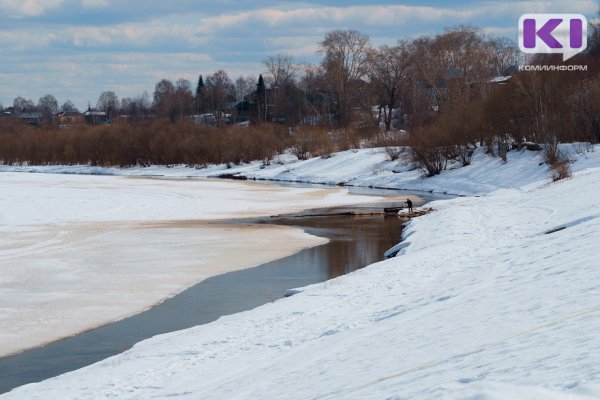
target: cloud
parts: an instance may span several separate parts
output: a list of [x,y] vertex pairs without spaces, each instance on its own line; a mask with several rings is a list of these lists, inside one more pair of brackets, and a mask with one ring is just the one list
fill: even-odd
[[42,26],[24,30],[0,30],[0,50],[23,51],[27,49],[35,49],[49,51],[53,48],[59,47],[63,49],[71,46],[73,50],[88,51],[92,49],[120,51],[127,50],[150,51],[158,51],[162,48],[176,52],[195,47],[199,42],[194,36],[195,27],[188,25],[155,20],[142,23],[129,23],[107,26],[68,26],[52,27]]
[[49,10],[56,8],[62,4],[64,0],[0,0],[0,8],[4,14],[11,18],[16,18],[33,17],[42,15]]
[[229,29],[237,29],[251,25],[258,29],[272,27],[321,26],[342,25],[359,22],[363,26],[398,25],[411,20],[432,21],[440,21],[446,19],[468,18],[473,12],[457,9],[451,9],[420,6],[390,5],[370,5],[368,6],[334,7],[313,7],[285,10],[270,8],[261,9],[238,13],[205,18],[200,21],[199,32],[208,34]]
[[109,0],[82,0],[81,4],[84,9],[89,8],[93,9],[100,8],[104,8],[109,6],[110,5]]
[[277,2],[257,0],[211,2],[203,0],[179,0],[170,4],[161,0],[147,0],[143,3],[127,0],[0,0],[0,51],[2,58],[0,65],[0,87],[1,101],[6,105],[19,95],[35,99],[46,93],[53,93],[61,102],[69,98],[81,107],[89,101],[94,102],[103,90],[114,90],[120,97],[137,95],[146,90],[151,94],[157,81],[163,78],[175,80],[181,77],[194,81],[201,72],[206,76],[219,69],[227,71],[232,77],[263,72],[262,61],[269,55],[280,53],[290,54],[300,61],[318,63],[318,47],[326,32],[336,29],[354,29],[369,35],[374,45],[391,44],[400,38],[439,33],[446,27],[467,23],[482,27],[485,32],[515,38],[518,16],[530,12],[574,12],[593,17],[598,7],[596,0],[490,1],[464,0],[460,2],[410,2],[417,5],[401,5],[403,1],[381,0],[387,3],[362,5],[359,1],[307,0],[300,2]]

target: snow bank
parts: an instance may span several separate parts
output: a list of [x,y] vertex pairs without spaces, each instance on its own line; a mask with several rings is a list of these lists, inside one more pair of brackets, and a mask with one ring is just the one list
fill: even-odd
[[[326,184],[341,184],[353,186],[387,188],[464,195],[482,195],[501,188],[512,188],[550,178],[548,166],[543,163],[541,152],[532,152],[525,149],[509,151],[505,163],[499,158],[493,158],[486,154],[483,148],[476,149],[471,166],[462,167],[458,162],[451,163],[439,176],[424,178],[423,171],[414,169],[411,165],[406,150],[397,161],[390,161],[384,148],[350,150],[333,154],[329,156],[300,160],[288,153],[277,156],[270,165],[265,166],[258,162],[236,166],[215,165],[204,168],[193,168],[182,166],[167,167],[157,166],[142,168],[107,168],[83,166],[66,166],[26,167],[0,166],[0,171],[12,171],[46,173],[95,174],[191,178],[206,177],[216,177],[224,174],[231,175],[239,175],[254,179]],[[571,168],[575,171],[583,169],[590,165],[597,165],[600,152],[583,144],[562,145],[562,150],[573,161]]]
[[[501,190],[483,197],[458,198],[432,204],[439,211],[411,221],[405,233],[407,246],[396,257],[337,279],[308,287],[296,295],[201,326],[152,338],[120,355],[42,383],[25,386],[5,395],[1,399],[86,399],[99,398],[140,399],[154,398],[215,399],[434,399],[588,399],[600,397],[600,334],[600,247],[600,206],[597,199],[600,185],[600,168],[574,167],[580,170],[573,178],[550,184],[544,182]],[[477,176],[476,166],[461,173],[463,178]],[[525,168],[522,176],[513,176],[515,183],[526,181]],[[437,181],[449,188],[460,181],[442,183],[443,175]],[[489,165],[490,175],[503,166]],[[564,225],[561,231],[544,233]]]

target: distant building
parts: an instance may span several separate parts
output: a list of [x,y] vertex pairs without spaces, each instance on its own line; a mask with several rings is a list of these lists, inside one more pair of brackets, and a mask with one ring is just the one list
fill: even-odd
[[225,112],[230,115],[228,123],[238,123],[248,121],[252,111],[254,110],[254,103],[247,100],[243,100],[243,101],[227,103],[224,108]]
[[[116,122],[119,123],[134,123],[150,121],[156,119],[156,116],[153,114],[146,114],[132,115],[122,114],[117,116]],[[114,122],[116,121],[111,121]]]
[[59,127],[65,128],[69,127],[82,125],[86,122],[85,119],[84,114],[74,111],[66,111],[58,114],[57,116],[57,120]]
[[11,107],[4,108],[2,112],[0,112],[0,116],[9,117],[13,116],[15,113],[14,109],[11,105]]
[[43,117],[42,113],[38,112],[31,112],[27,113],[23,113],[19,115],[19,119],[31,125],[40,125],[43,119]]
[[101,125],[105,125],[109,123],[106,113],[107,112],[94,110],[89,107],[88,106],[88,110],[84,114],[84,119],[86,124],[94,126]]
[[317,126],[320,125],[332,125],[334,117],[334,115],[330,113],[325,113],[327,114],[308,115],[301,117],[300,122],[301,125]]
[[206,114],[201,114],[191,115],[188,117],[190,121],[196,124],[201,125],[214,125],[216,122],[216,118],[214,114],[210,113],[204,113]]

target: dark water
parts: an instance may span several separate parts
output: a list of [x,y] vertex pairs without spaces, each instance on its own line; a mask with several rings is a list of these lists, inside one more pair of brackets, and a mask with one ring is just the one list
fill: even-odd
[[[270,218],[252,221],[256,223],[273,223],[298,226],[311,233],[330,238],[328,244],[304,250],[291,256],[250,269],[228,273],[208,279],[145,312],[118,322],[13,356],[0,359],[0,393],[4,393],[15,387],[49,378],[93,363],[124,351],[136,343],[152,336],[211,322],[222,316],[250,309],[282,297],[287,289],[303,286],[336,277],[383,259],[384,252],[400,241],[403,221],[396,217],[372,216],[351,217],[347,216],[323,217],[292,217]],[[368,211],[368,207],[361,206],[363,211]],[[382,210],[382,205],[378,205],[376,210]],[[333,210],[338,212],[346,209]]]

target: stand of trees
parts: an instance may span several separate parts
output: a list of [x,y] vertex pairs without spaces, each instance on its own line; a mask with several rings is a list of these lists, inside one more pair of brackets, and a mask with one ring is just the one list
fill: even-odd
[[[125,126],[75,129],[60,137],[57,132],[51,143],[27,128],[21,136],[14,135],[15,127],[3,121],[0,131],[6,140],[0,148],[0,159],[6,163],[25,161],[115,163],[121,165],[185,162],[198,163],[248,160],[249,154],[267,161],[272,149],[281,150],[290,145],[301,158],[369,144],[410,145],[415,164],[432,176],[444,169],[450,159],[468,165],[475,146],[486,145],[492,154],[502,155],[505,148],[522,142],[555,143],[562,141],[600,142],[600,43],[597,26],[592,27],[588,51],[572,58],[567,65],[585,65],[587,71],[519,71],[517,65],[565,65],[555,57],[536,57],[525,60],[511,41],[490,37],[474,26],[457,26],[436,35],[398,41],[395,45],[374,47],[366,35],[350,29],[328,32],[319,44],[322,59],[318,66],[300,64],[290,55],[275,55],[264,59],[264,73],[257,77],[240,77],[233,81],[224,69],[198,78],[194,85],[186,79],[158,81],[151,96],[146,93],[134,98],[119,99],[113,91],[102,92],[96,104],[113,122],[125,114],[129,123]],[[244,103],[246,117],[258,128],[245,131],[250,139],[273,141],[264,152],[228,151],[225,146],[238,146],[226,137],[232,137],[251,148],[247,138],[236,137],[237,128],[227,127],[232,105]],[[37,103],[20,97],[14,100],[11,110],[14,114],[38,111],[48,126],[55,112],[76,110],[69,100],[60,107],[53,95],[44,95]],[[131,139],[132,149],[121,151],[132,155],[103,157],[89,155],[78,136],[101,142],[124,148]],[[393,131],[401,129],[407,132],[402,142],[376,140],[382,130]],[[211,116],[212,127],[194,127],[189,117],[198,114]],[[140,144],[146,139],[152,143],[162,143],[166,155],[160,157],[156,146]],[[17,143],[33,139],[45,145]],[[19,151],[11,153],[6,142],[18,147]],[[194,149],[199,155],[192,155],[180,148]],[[193,135],[203,138],[199,148]],[[44,150],[47,146],[55,148],[50,154]],[[268,140],[260,134],[271,132]],[[223,147],[214,146],[208,142],[221,143]],[[208,140],[209,133],[219,137]],[[44,135],[53,130],[46,126]]]

